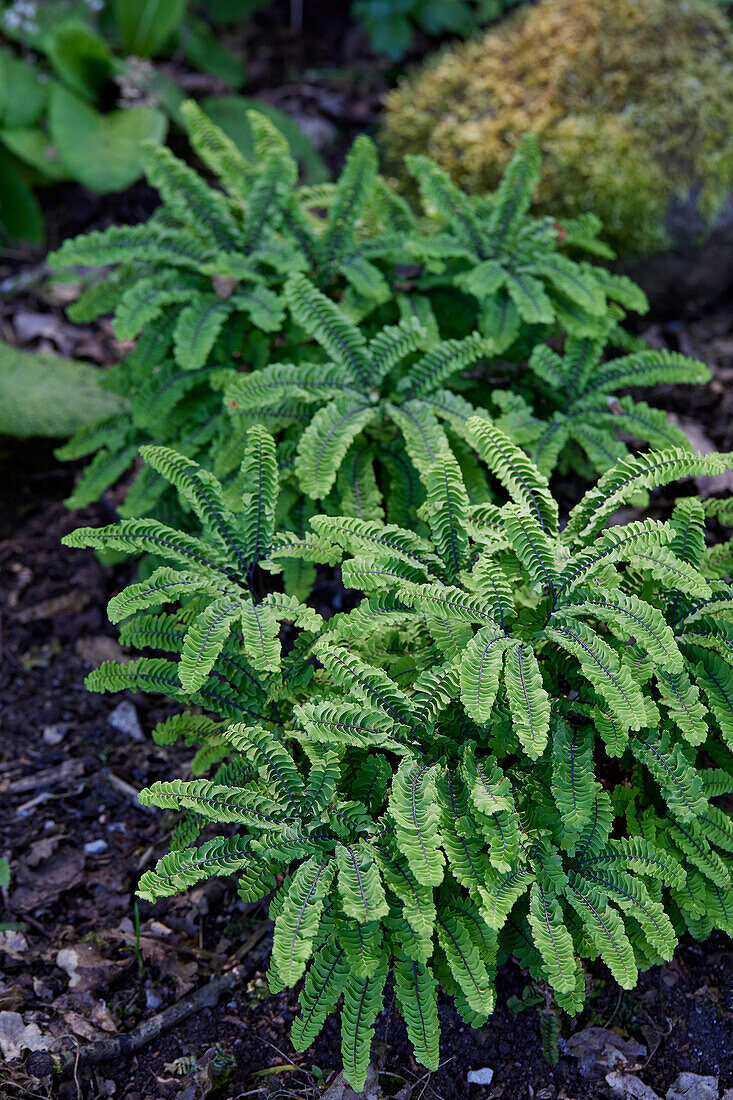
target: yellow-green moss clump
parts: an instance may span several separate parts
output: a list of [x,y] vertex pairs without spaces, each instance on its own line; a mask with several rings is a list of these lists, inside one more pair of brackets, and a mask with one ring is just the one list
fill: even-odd
[[650,253],[670,246],[669,215],[674,206],[694,198],[691,221],[711,225],[733,191],[733,36],[724,16],[707,0],[542,0],[480,38],[443,52],[420,71],[405,80],[388,96],[382,134],[389,167],[398,176],[404,153],[417,152],[433,156],[466,190],[480,192],[494,188],[521,135],[529,129],[538,135],[544,156],[544,172],[536,207],[560,216],[592,210],[603,220],[607,240],[622,254]]

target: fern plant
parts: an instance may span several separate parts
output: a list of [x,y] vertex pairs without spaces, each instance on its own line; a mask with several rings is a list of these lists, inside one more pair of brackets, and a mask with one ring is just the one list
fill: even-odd
[[417,471],[426,469],[449,442],[437,416],[465,417],[474,410],[442,384],[490,354],[492,344],[477,332],[459,339],[439,340],[433,313],[423,309],[424,324],[409,311],[397,324],[382,326],[372,336],[352,321],[305,277],[297,274],[287,284],[284,292],[295,321],[318,343],[324,354],[310,362],[273,363],[253,373],[220,372],[214,383],[224,388],[226,406],[232,410],[233,436],[266,414],[278,421],[286,439],[296,443],[291,465],[299,488],[311,499],[325,501],[328,510],[373,519],[381,519],[385,511],[409,518],[422,495]]
[[[541,471],[549,476],[558,462],[577,464],[577,448],[583,450],[588,474],[602,473],[630,451],[620,432],[659,447],[690,448],[686,435],[668,422],[665,412],[616,393],[626,387],[664,383],[704,383],[710,376],[706,366],[678,353],[656,350],[621,332],[613,321],[606,339],[629,346],[629,354],[601,362],[605,338],[568,337],[562,357],[546,344],[538,344],[529,356],[528,369],[511,378],[513,388],[488,390],[484,376],[497,349],[491,337],[475,331],[464,337],[441,340],[433,308],[424,300],[416,317],[410,301],[402,301],[404,318],[369,335],[300,274],[288,281],[284,294],[296,322],[321,346],[326,358],[300,363],[273,363],[251,374],[222,370],[212,382],[225,390],[225,403],[232,412],[232,441],[263,415],[295,444],[293,470],[300,489],[313,500],[320,500],[327,511],[372,519],[390,518],[405,524],[423,499],[418,473],[426,472],[440,452],[452,449],[462,464],[474,501],[488,498],[486,482],[475,469],[468,420],[477,413],[494,420],[531,454]],[[481,408],[482,398],[492,411]]]
[[[183,608],[158,621],[163,633],[176,622],[179,665],[164,663],[173,685],[197,685],[191,662],[220,663],[230,652],[214,633],[195,646],[179,641],[183,619],[190,635],[241,572],[230,538],[250,570],[256,544],[275,573],[288,555],[331,562],[340,556],[344,582],[365,597],[356,607],[325,622],[298,608],[303,631],[281,663],[299,670],[278,717],[245,718],[200,692],[196,700],[217,715],[214,778],[157,782],[140,796],[144,802],[185,812],[171,852],[141,878],[140,895],[150,899],[175,893],[213,873],[238,874],[241,897],[253,901],[274,891],[271,987],[279,990],[305,977],[292,1041],[305,1050],[340,1001],[344,1069],[354,1089],[363,1088],[373,1031],[389,976],[417,1058],[430,1069],[438,1065],[437,991],[445,989],[466,1021],[476,1027],[492,1013],[496,969],[512,956],[571,1014],[581,1010],[586,984],[582,960],[600,957],[624,989],[634,986],[639,970],[670,956],[682,930],[703,938],[716,926],[733,933],[733,819],[719,798],[733,789],[733,560],[730,544],[705,548],[706,511],[722,523],[731,520],[729,503],[681,496],[668,522],[643,519],[608,527],[616,511],[661,484],[726,470],[732,458],[670,449],[620,461],[579,501],[563,528],[546,479],[519,447],[484,416],[466,422],[472,446],[485,468],[493,499],[471,504],[456,456],[445,448],[422,473],[426,493],[418,523],[406,529],[352,516],[314,516],[309,537],[275,536],[271,489],[266,536],[252,543],[252,501],[240,506],[206,474],[168,452],[149,454],[201,513],[202,537],[166,533],[175,571],[117,596],[112,607],[146,607],[166,598],[155,586],[179,575],[185,587],[166,590]],[[115,529],[70,535],[70,544],[132,548],[131,541],[160,537],[160,525],[127,520]],[[274,447],[261,430],[251,436],[243,485],[252,484],[256,456],[264,446],[272,486]],[[136,683],[134,664],[92,675],[104,688]],[[241,655],[256,670],[257,645],[243,637]],[[251,581],[235,593],[250,621]],[[197,846],[191,842],[208,822],[222,827]],[[136,641],[134,617],[125,639]]]
[[541,158],[535,137],[527,133],[509,164],[496,192],[483,196],[469,196],[454,184],[446,172],[427,156],[409,154],[405,163],[417,183],[427,221],[434,231],[421,231],[408,237],[407,248],[425,270],[418,285],[427,289],[445,286],[456,288],[475,300],[480,331],[491,338],[500,353],[512,347],[527,327],[536,333],[554,325],[573,336],[597,336],[604,333],[609,316],[619,318],[626,309],[643,312],[648,306],[642,290],[628,278],[566,254],[580,250],[607,259],[613,258],[608,248],[597,239],[602,223],[591,214],[560,222],[530,215],[531,201],[541,175]]
[[[213,367],[240,357],[250,369],[267,362],[275,342],[289,346],[281,291],[285,279],[296,270],[307,270],[318,285],[345,296],[355,314],[365,313],[389,297],[390,288],[376,261],[396,248],[392,222],[393,202],[376,176],[376,151],[367,138],[356,139],[337,186],[297,187],[298,167],[281,132],[261,112],[246,112],[255,140],[255,163],[247,161],[230,139],[191,101],[182,108],[191,145],[204,164],[215,174],[223,190],[217,190],[166,149],[147,145],[143,153],[147,180],[159,191],[163,204],[147,223],[91,233],[66,242],[49,260],[59,266],[115,266],[104,282],[94,282],[69,311],[73,320],[85,321],[114,310],[113,332],[120,339],[140,338],[133,354],[106,373],[109,387],[131,397],[131,416],[103,422],[78,436],[58,452],[63,459],[97,453],[69,502],[73,508],[91,502],[133,465],[138,447],[147,442],[174,443],[191,457],[217,454],[226,444],[226,425],[220,398],[209,385]],[[127,515],[144,514],[154,506],[164,484],[150,475],[126,503]],[[373,239],[357,241],[356,228],[359,218],[369,220]],[[315,213],[325,205],[330,209],[325,221]]]
[[[494,390],[491,403],[500,413],[496,420],[511,438],[522,445],[542,473],[549,477],[557,465],[586,473],[589,479],[602,474],[630,452],[626,440],[632,438],[658,448],[681,447],[689,450],[689,442],[683,431],[667,421],[667,413],[620,391],[664,384],[704,384],[712,377],[706,365],[678,353],[650,348],[644,342],[624,332],[612,321],[607,334],[594,337],[569,336],[561,354],[546,344],[537,344],[528,358],[527,369],[511,379],[511,390]],[[606,356],[609,348],[623,348],[625,355]]]
[[[272,364],[291,364],[289,383],[312,370],[315,355],[306,340],[320,324],[314,298],[294,300],[295,275],[308,279],[347,323],[359,324],[363,341],[387,341],[385,334],[413,318],[426,328],[431,342],[447,351],[457,340],[456,366],[448,382],[445,416],[471,413],[457,399],[467,382],[458,378],[466,348],[483,336],[487,364],[522,363],[538,341],[567,334],[596,341],[613,329],[619,340],[624,309],[646,309],[644,295],[628,280],[575,258],[584,250],[605,256],[593,218],[562,224],[531,216],[528,205],[539,174],[538,152],[531,140],[521,144],[496,194],[478,199],[462,194],[431,161],[412,160],[423,196],[423,210],[417,211],[378,174],[377,152],[367,137],[358,138],[335,185],[298,187],[297,166],[281,133],[259,112],[248,115],[256,139],[253,163],[191,102],[182,108],[191,146],[219,185],[215,187],[165,149],[150,147],[143,151],[147,176],[163,203],[147,224],[113,228],[69,241],[50,258],[55,265],[110,266],[106,281],[93,283],[69,312],[80,322],[113,310],[116,335],[138,340],[132,355],[106,373],[106,385],[130,399],[130,414],[101,422],[80,433],[58,452],[63,459],[94,455],[68,504],[84,506],[133,468],[141,444],[170,445],[228,480],[241,462],[243,433],[233,433],[218,384],[223,366],[251,378]],[[157,515],[185,523],[165,482],[151,467],[144,467],[127,493],[122,515]],[[280,403],[260,402],[260,417],[279,433],[315,411],[290,386]],[[529,415],[547,419],[564,406],[567,396],[560,391]],[[412,473],[400,443],[392,465],[395,482]],[[404,406],[412,388],[397,363],[389,363]],[[377,377],[374,386],[392,406],[397,395]],[[483,408],[489,399],[478,393],[470,405]]]
[[[107,662],[89,676],[88,685],[96,691],[139,690],[163,694],[213,710],[223,722],[185,714],[164,721],[152,736],[169,744],[185,732],[188,743],[202,741],[194,769],[226,754],[220,735],[227,721],[250,718],[272,728],[280,728],[299,686],[311,678],[305,650],[290,634],[288,646],[283,650],[282,623],[290,623],[305,636],[320,633],[321,616],[296,598],[263,586],[262,564],[269,558],[269,569],[282,572],[294,554],[324,563],[337,561],[338,553],[311,534],[299,540],[291,533],[275,532],[279,481],[273,437],[258,425],[248,431],[238,482],[247,488],[227,494],[215,477],[190,459],[160,445],[143,448],[143,459],[166,479],[199,521],[200,535],[185,534],[155,519],[126,519],[108,527],[79,529],[64,538],[68,546],[112,550],[124,554],[148,553],[158,566],[143,580],[133,584],[111,600],[108,609],[110,620],[119,624],[122,644],[173,654],[175,659],[148,656],[123,664]],[[175,614],[161,609],[168,604],[182,604]]]

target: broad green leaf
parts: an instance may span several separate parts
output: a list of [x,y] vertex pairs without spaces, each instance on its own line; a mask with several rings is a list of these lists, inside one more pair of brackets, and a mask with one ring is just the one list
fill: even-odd
[[91,190],[103,193],[125,190],[142,174],[141,144],[146,141],[163,142],[168,124],[165,116],[154,107],[135,107],[115,110],[103,115],[73,93],[60,85],[52,87],[49,114],[50,134],[62,160],[76,180]]

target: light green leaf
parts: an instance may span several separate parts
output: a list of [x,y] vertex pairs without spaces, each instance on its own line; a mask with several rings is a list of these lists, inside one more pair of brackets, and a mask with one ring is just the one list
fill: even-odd
[[165,115],[153,107],[137,107],[101,114],[73,93],[60,85],[52,88],[49,112],[50,133],[62,160],[76,179],[91,190],[103,193],[124,190],[142,175],[141,145],[144,141],[163,142],[168,125]]
[[99,381],[102,372],[88,364],[47,353],[30,353],[0,342],[0,435],[65,437],[105,417],[124,412],[126,401],[100,388]]

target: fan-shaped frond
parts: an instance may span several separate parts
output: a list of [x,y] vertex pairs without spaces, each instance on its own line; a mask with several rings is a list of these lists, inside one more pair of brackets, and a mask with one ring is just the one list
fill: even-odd
[[360,1092],[364,1088],[371,1050],[375,1020],[383,1004],[383,991],[387,975],[387,960],[385,955],[376,972],[364,978],[351,974],[344,990],[344,1000],[342,1009],[341,1048],[345,1078],[356,1092]]
[[323,908],[336,868],[333,859],[320,860],[313,855],[299,866],[289,883],[282,907],[275,921],[273,944],[272,964],[283,981],[289,985],[294,984],[302,974],[313,950],[313,942],[317,934]]
[[494,425],[479,417],[473,417],[468,422],[469,439],[492,472],[516,501],[522,505],[535,519],[541,528],[551,535],[557,532],[557,507],[552,497],[546,480],[527,458],[525,454]]
[[505,653],[503,677],[510,708],[514,732],[530,758],[534,760],[541,756],[547,744],[549,734],[550,712],[550,700],[544,686],[541,672],[535,655],[531,647],[520,642],[507,648]]
[[567,535],[584,543],[590,542],[604,525],[607,519],[624,503],[640,491],[662,486],[674,480],[721,473],[728,467],[727,456],[717,455],[693,456],[686,452],[675,449],[628,458],[618,463],[602,477],[594,488],[590,490],[572,510],[566,531]]
[[411,871],[418,882],[427,885],[437,885],[442,881],[445,858],[440,848],[439,817],[436,801],[435,770],[428,765],[413,761],[404,761],[395,774],[390,797],[390,813],[394,822],[400,848],[407,859]]

